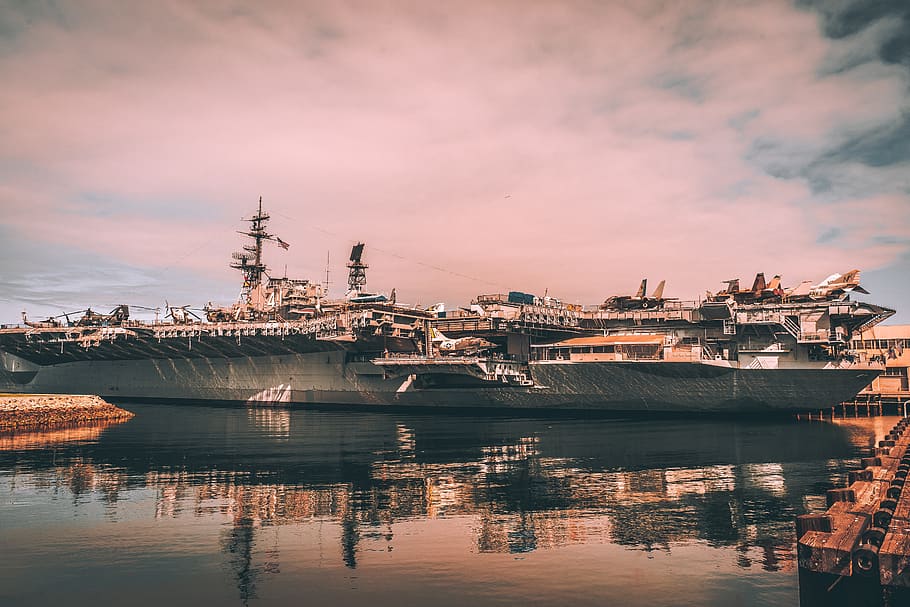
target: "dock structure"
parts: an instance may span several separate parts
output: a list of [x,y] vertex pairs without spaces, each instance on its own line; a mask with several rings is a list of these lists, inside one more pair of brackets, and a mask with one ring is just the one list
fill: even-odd
[[808,419],[839,419],[881,416],[910,416],[910,396],[881,394],[871,395],[861,391],[851,400],[842,402],[838,405],[804,414],[798,414],[797,417],[804,417]]
[[797,516],[796,523],[798,542],[798,565],[803,570],[818,573],[876,578],[882,586],[910,589],[910,489],[904,490],[910,466],[910,418],[902,418],[861,463],[862,469],[848,472],[849,487],[827,491],[827,512]]

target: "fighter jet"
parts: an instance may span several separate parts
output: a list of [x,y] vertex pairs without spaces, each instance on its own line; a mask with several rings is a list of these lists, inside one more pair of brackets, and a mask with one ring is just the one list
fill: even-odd
[[430,330],[432,342],[441,354],[457,354],[466,355],[473,354],[496,347],[496,345],[486,340],[476,337],[466,337],[455,339],[448,337],[436,329],[431,327]]
[[637,292],[635,295],[615,295],[607,298],[600,307],[601,309],[618,310],[622,311],[627,310],[644,310],[654,308],[661,308],[665,302],[672,298],[663,298],[663,293],[666,281],[662,280],[654,291],[650,297],[646,296],[647,282],[647,278],[643,279]]
[[810,290],[809,295],[810,299],[819,299],[823,300],[832,299],[842,299],[852,292],[856,292],[865,294],[869,294],[859,283],[860,270],[854,269],[842,274],[833,274]]
[[755,277],[751,289],[741,290],[739,279],[726,280],[727,287],[709,298],[714,301],[725,301],[731,298],[738,303],[754,303],[778,299],[785,293],[781,287],[781,275],[776,275],[767,283],[763,272],[758,272]]

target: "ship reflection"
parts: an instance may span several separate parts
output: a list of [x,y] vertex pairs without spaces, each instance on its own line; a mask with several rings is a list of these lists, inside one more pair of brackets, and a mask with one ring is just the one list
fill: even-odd
[[[355,570],[371,555],[393,551],[405,535],[410,549],[434,550],[433,521],[463,520],[471,536],[472,553],[522,554],[583,544],[614,544],[635,551],[673,551],[676,546],[696,544],[730,549],[736,568],[795,571],[793,517],[824,502],[825,485],[842,483],[843,471],[830,462],[854,455],[858,434],[832,424],[750,424],[746,422],[666,422],[660,429],[642,421],[505,420],[403,417],[367,414],[346,416],[304,411],[217,411],[183,420],[157,417],[152,409],[125,425],[110,429],[94,443],[55,449],[52,461],[31,449],[4,453],[0,467],[37,482],[68,488],[75,499],[97,491],[115,519],[118,501],[127,489],[153,490],[155,519],[194,517],[222,521],[219,544],[223,563],[246,605],[267,577],[281,571],[283,542],[300,544],[299,528],[315,528],[335,546],[327,553],[341,566]],[[804,480],[827,465],[831,468],[825,483]]]

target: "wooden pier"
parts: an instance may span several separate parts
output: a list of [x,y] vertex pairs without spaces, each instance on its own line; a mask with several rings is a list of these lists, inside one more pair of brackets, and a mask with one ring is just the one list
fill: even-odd
[[829,490],[826,495],[828,508],[825,513],[798,516],[796,522],[798,542],[798,563],[801,570],[818,573],[875,578],[882,586],[910,589],[910,489],[903,490],[910,468],[910,418],[902,418],[861,463],[862,469],[849,472],[849,487]]
[[864,398],[861,392],[853,401],[846,401],[835,406],[807,413],[796,414],[798,419],[818,420],[827,419],[842,419],[858,417],[868,417],[892,415],[905,416],[910,416],[910,396],[904,395],[887,395],[877,394],[873,396],[866,395]]

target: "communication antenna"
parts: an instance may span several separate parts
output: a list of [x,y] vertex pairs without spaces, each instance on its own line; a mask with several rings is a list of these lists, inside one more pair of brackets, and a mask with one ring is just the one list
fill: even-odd
[[330,251],[327,250],[326,263],[325,270],[324,295],[326,296],[328,295],[329,285],[331,284],[329,279],[330,265]]

